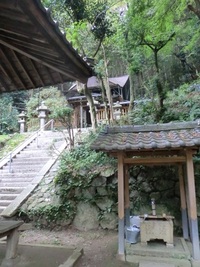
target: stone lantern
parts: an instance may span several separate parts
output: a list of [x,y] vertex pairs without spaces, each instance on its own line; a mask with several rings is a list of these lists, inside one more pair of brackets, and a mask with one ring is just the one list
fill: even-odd
[[121,114],[122,106],[119,102],[118,100],[115,104],[114,102],[113,108],[113,112],[114,118],[115,120],[119,120],[121,118]]
[[26,129],[26,119],[27,117],[24,111],[23,111],[18,115],[19,119],[18,122],[20,126],[20,133],[24,133]]
[[44,101],[42,101],[41,106],[39,106],[37,110],[38,110],[39,114],[38,117],[40,120],[40,129],[43,130],[44,130],[44,127],[46,122],[46,118],[49,112],[49,109],[45,105]]

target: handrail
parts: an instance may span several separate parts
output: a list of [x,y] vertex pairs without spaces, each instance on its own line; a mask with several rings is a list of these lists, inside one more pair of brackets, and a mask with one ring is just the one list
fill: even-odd
[[[45,124],[43,128],[41,128],[35,132],[27,139],[21,144],[11,151],[10,153],[0,160],[0,169],[6,164],[9,162],[10,162],[9,167],[9,172],[13,172],[12,171],[11,163],[13,158],[22,150],[26,147],[34,140],[37,138],[38,140],[38,136],[39,132],[43,131],[50,123],[51,125],[51,130],[53,130],[53,125],[54,121],[53,119],[51,120]],[[38,147],[38,142],[37,145]]]

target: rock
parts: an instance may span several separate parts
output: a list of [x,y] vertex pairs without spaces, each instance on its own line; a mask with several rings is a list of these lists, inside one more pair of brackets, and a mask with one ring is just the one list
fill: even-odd
[[92,199],[94,196],[95,195],[90,192],[92,191],[88,189],[84,189],[82,192],[82,194],[85,200],[86,199]]
[[108,167],[106,168],[100,171],[102,172],[101,173],[100,172],[101,176],[105,177],[109,177],[115,174],[115,169],[112,167]]
[[99,225],[98,216],[99,212],[98,208],[94,206],[89,203],[84,203],[80,202],[77,206],[77,210],[76,215],[73,221],[73,226],[79,230],[83,230],[85,231],[89,230],[98,229]]
[[99,176],[93,180],[92,185],[93,186],[95,187],[96,185],[96,187],[101,186],[105,186],[106,184],[106,178],[105,177],[101,177]]
[[105,187],[97,187],[97,193],[102,196],[107,196],[108,194],[108,193]]
[[104,197],[104,198],[96,200],[95,202],[98,207],[102,210],[104,211],[111,207],[114,203],[114,202],[113,200],[108,198],[109,197]]
[[100,226],[104,229],[108,229],[111,230],[116,229],[117,225],[117,215],[113,212],[109,213],[105,213],[103,216],[103,217],[100,222]]

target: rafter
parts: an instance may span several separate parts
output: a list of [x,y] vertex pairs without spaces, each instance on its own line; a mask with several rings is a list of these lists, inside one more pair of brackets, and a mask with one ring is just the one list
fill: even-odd
[[[0,84],[1,82],[3,89],[4,87],[3,92],[7,92],[8,87],[9,88],[5,80],[3,75],[0,75]],[[1,69],[1,64],[0,67]],[[2,71],[3,71],[3,70],[2,69]]]
[[16,68],[14,64],[11,64],[12,61],[9,55],[5,50],[3,47],[1,48],[0,49],[0,50],[3,56],[6,61],[6,63],[14,74],[14,77],[18,79],[19,83],[21,83],[23,89],[27,88],[26,87],[21,78],[20,79],[20,74],[18,70]]
[[14,55],[15,53],[15,58],[17,59],[18,63],[19,64],[23,71],[26,75],[28,79],[31,84],[31,86],[35,87],[35,85],[32,79],[27,71],[24,66],[21,60],[17,54],[13,51]]
[[17,44],[20,46],[31,48],[34,50],[39,51],[42,49],[47,53],[53,53],[51,54],[58,57],[59,54],[51,49],[50,48],[48,44],[43,42],[40,42],[36,40],[32,40],[29,38],[24,37],[22,36],[16,35],[11,33],[8,35],[0,30],[0,35],[1,39],[5,41],[6,42],[11,42],[11,44]]
[[[64,71],[58,68],[57,68],[52,64],[47,63],[35,56],[30,55],[29,53],[25,52],[21,49],[14,47],[16,46],[11,45],[8,43],[0,39],[0,43],[14,50],[15,51],[16,51],[21,54],[26,56],[52,69],[59,72],[68,77],[74,79],[76,76],[78,81],[79,79],[80,81],[80,74],[78,74],[74,73],[73,77],[68,71]],[[84,76],[83,74],[82,79]]]
[[54,84],[55,82],[48,68],[46,66],[44,67],[46,71],[48,74],[49,78],[50,78],[52,83]]
[[43,87],[44,85],[44,83],[40,74],[38,71],[36,66],[33,60],[30,59],[30,62],[32,67],[40,80],[40,81],[42,85]]
[[[16,82],[13,78],[13,75],[12,74],[6,65],[2,60],[0,66],[2,70],[8,79],[10,80],[11,84],[13,84],[16,88],[17,86]],[[3,55],[3,53],[1,49],[0,50],[1,55]]]

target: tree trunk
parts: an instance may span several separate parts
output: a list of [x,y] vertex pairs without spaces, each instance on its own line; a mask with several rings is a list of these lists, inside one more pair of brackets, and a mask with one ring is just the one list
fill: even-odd
[[128,112],[131,112],[133,110],[134,106],[135,95],[134,88],[134,84],[133,75],[134,75],[133,71],[130,70],[129,74],[130,86],[130,102],[128,110]]
[[78,92],[83,92],[87,99],[89,105],[90,111],[91,121],[93,130],[95,130],[97,127],[96,113],[95,108],[94,102],[91,94],[90,89],[89,91],[86,84],[83,84],[77,81],[76,84],[77,84],[77,88]]
[[92,129],[95,130],[97,127],[97,125],[96,112],[94,103],[90,90],[88,89],[86,84],[84,84],[84,93],[87,99],[90,109],[90,113],[92,125]]
[[99,76],[98,79],[101,86],[102,92],[101,90],[102,96],[102,98],[105,108],[106,121],[108,122],[109,121],[108,108],[106,98],[106,91],[102,76]]
[[108,101],[110,108],[110,118],[109,118],[112,123],[113,119],[113,101],[111,93],[111,90],[109,85],[108,74],[108,68],[106,56],[104,46],[102,45],[103,54],[104,58],[105,74],[105,78],[103,78],[103,82],[106,90],[106,93]]
[[193,1],[195,2],[195,6],[194,6],[190,4],[188,4],[188,9],[194,13],[198,18],[200,21],[200,1],[198,0]]
[[156,79],[156,84],[158,95],[159,102],[160,112],[163,108],[163,104],[164,100],[163,88],[160,80],[160,74],[158,62],[158,50],[156,49],[154,49],[154,54],[155,64],[157,76]]

